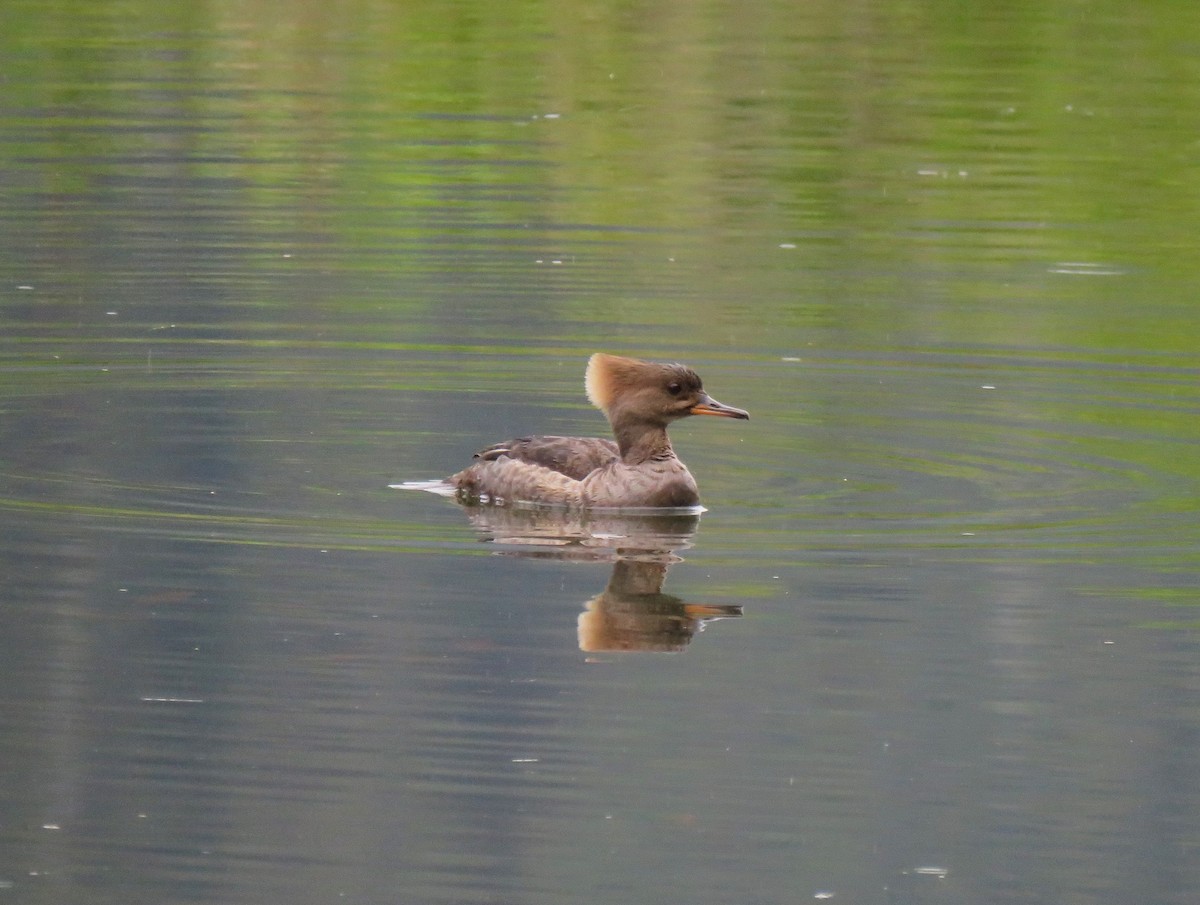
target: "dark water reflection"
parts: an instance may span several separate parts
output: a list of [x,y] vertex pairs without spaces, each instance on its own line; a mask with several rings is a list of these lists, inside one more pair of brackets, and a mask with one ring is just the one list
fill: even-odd
[[[832,894],[834,902],[1191,902],[1200,883],[1197,627],[1200,465],[1194,116],[1196,10],[1179,4],[1010,3],[961,15],[943,5],[660,4],[652,8],[522,4],[46,4],[6,4],[0,144],[0,897],[22,902],[788,902]],[[702,487],[704,518],[664,524],[554,523],[517,510],[469,509],[387,485],[451,474],[484,443],[524,433],[591,434],[604,427],[581,393],[584,361],[595,350],[686,361],[756,419],[737,434],[679,425],[672,438]]]

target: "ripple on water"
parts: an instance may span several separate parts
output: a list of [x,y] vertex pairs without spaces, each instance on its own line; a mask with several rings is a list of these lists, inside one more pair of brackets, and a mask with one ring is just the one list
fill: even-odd
[[[755,413],[745,426],[681,423],[674,432],[677,448],[696,474],[714,521],[737,520],[739,531],[722,539],[744,555],[870,542],[934,550],[946,546],[986,551],[1043,544],[1057,558],[1100,555],[1189,556],[1197,534],[1190,517],[1200,472],[1194,428],[1200,369],[1171,358],[1098,356],[1063,350],[979,349],[952,352],[789,356],[713,371],[711,383]],[[386,490],[395,479],[449,473],[482,442],[535,425],[549,432],[603,432],[601,418],[559,380],[547,385],[545,351],[491,349],[492,357],[447,355],[446,350],[365,346],[349,361],[342,345],[254,347],[260,359],[208,368],[117,369],[96,383],[81,379],[77,363],[59,362],[49,375],[16,377],[31,390],[9,406],[10,443],[0,478],[0,509],[32,519],[70,516],[72,523],[120,532],[234,543],[480,552],[455,506]]]
[[1116,362],[1059,353],[1054,355],[988,350],[986,354],[915,355],[905,359],[809,359],[778,364],[785,379],[760,384],[778,388],[774,399],[756,404],[766,416],[756,420],[752,447],[723,446],[721,457],[698,463],[696,470],[718,473],[720,490],[746,507],[747,527],[764,547],[872,542],[927,548],[970,545],[989,550],[1007,546],[1044,545],[1053,556],[1127,555],[1172,556],[1197,537],[1189,513],[1200,482],[1194,423],[1200,392],[1199,369],[1174,362]]

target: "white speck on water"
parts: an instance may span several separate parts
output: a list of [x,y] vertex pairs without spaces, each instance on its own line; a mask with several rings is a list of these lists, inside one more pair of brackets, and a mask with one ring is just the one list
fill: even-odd
[[32,285],[18,285],[16,288],[19,290],[24,290],[26,291],[35,289]]
[[544,119],[556,119],[560,118],[561,114],[557,113],[547,113],[542,115]]
[[782,243],[777,246],[781,249],[795,249],[797,246],[793,243]]
[[119,312],[115,311],[107,311],[106,314],[108,316],[117,316]]
[[945,879],[949,872],[947,868],[936,866],[929,865],[915,867],[912,872],[917,875],[924,876],[932,876],[941,879]]
[[995,390],[997,386],[993,385],[981,385],[980,389],[989,390]]
[[798,362],[802,361],[802,358],[786,356],[781,358],[781,361],[788,362]]
[[1048,268],[1048,272],[1059,274],[1071,275],[1110,276],[1123,275],[1124,271],[1119,268],[1092,262],[1058,262],[1052,267]]

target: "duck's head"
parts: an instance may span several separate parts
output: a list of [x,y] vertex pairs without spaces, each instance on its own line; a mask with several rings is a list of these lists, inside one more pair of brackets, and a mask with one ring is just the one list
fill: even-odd
[[717,402],[705,393],[699,374],[684,365],[652,362],[600,353],[596,353],[590,358],[586,372],[585,385],[588,399],[604,413],[611,424],[639,422],[645,424],[664,426],[672,421],[691,415],[709,415],[748,420],[748,412]]

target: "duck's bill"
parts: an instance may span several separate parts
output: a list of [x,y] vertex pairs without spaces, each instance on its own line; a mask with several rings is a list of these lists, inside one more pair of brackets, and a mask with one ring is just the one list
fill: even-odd
[[709,397],[705,396],[702,400],[690,409],[689,413],[693,415],[707,415],[747,420],[749,416],[748,412],[734,407],[725,405]]

